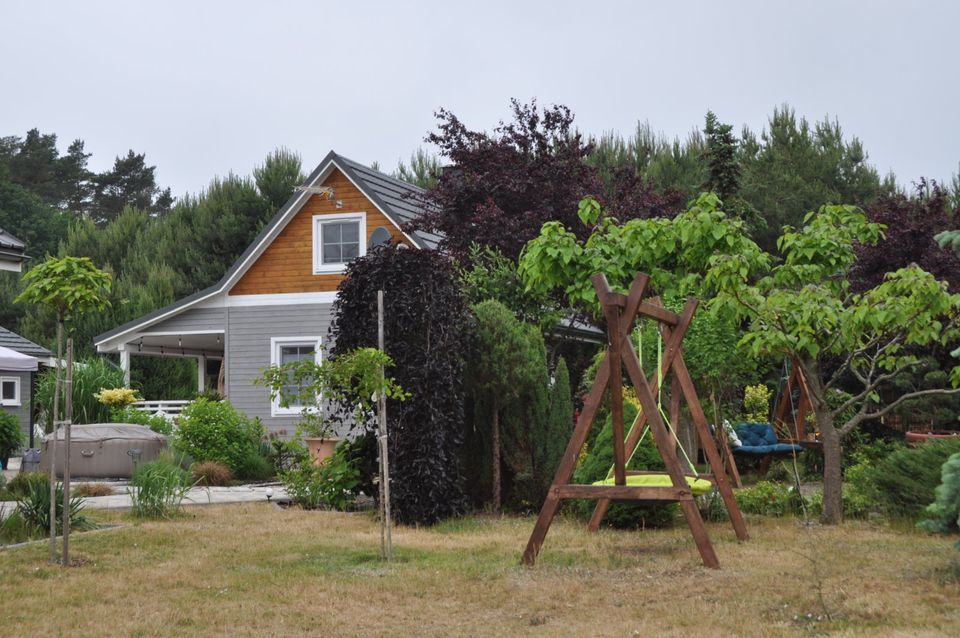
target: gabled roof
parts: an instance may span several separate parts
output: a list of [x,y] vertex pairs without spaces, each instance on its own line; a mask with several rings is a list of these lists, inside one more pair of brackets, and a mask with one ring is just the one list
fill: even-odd
[[27,339],[5,328],[0,327],[0,346],[4,347],[29,356],[40,358],[48,358],[53,356],[50,351]]
[[27,257],[25,254],[25,244],[8,232],[0,228],[0,260],[11,261],[17,263],[24,261]]
[[[423,189],[391,177],[330,151],[304,182],[309,186],[316,185],[326,179],[334,169],[338,169],[418,248],[435,249],[439,237],[430,233],[416,232],[410,233],[402,231],[404,225],[424,212],[422,201],[419,195],[423,193]],[[169,305],[142,316],[94,338],[94,343],[99,344],[124,333],[174,314],[212,296],[229,290],[266,249],[284,227],[311,197],[309,193],[297,191],[293,194],[217,283]]]

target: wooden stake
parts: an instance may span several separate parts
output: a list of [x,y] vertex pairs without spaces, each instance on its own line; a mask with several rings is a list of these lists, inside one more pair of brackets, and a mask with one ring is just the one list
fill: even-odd
[[63,540],[62,545],[62,566],[69,567],[70,506],[70,471],[73,404],[72,390],[73,386],[73,372],[74,344],[72,337],[67,340],[67,366],[64,390],[65,396],[65,416],[64,420],[65,436],[65,446],[63,480],[62,527]]
[[57,562],[56,535],[56,461],[57,433],[59,422],[60,395],[62,378],[61,374],[62,358],[62,343],[63,325],[62,321],[58,321],[57,334],[57,358],[55,368],[55,383],[52,419],[52,431],[53,435],[49,445],[50,462],[49,523],[49,560],[52,564]]
[[[380,462],[381,532],[381,552],[389,563],[393,557],[392,546],[392,525],[390,495],[390,484],[388,438],[386,404],[386,397],[382,389],[378,395],[379,427],[378,438]],[[378,304],[378,346],[381,352],[385,352],[384,312],[384,291],[379,289],[377,294]],[[385,370],[381,365],[381,386],[385,378]]]

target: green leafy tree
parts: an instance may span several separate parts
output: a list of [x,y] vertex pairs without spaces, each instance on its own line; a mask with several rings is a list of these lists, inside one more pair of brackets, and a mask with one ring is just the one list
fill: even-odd
[[306,178],[301,169],[302,164],[300,156],[296,153],[285,148],[278,148],[267,156],[263,164],[254,169],[253,174],[255,183],[260,195],[273,211],[279,210],[294,192],[296,186],[303,183]]
[[[787,228],[778,241],[783,263],[758,272],[742,255],[719,255],[711,259],[706,281],[718,291],[713,307],[750,323],[742,344],[755,355],[787,356],[796,359],[805,375],[824,449],[824,491],[821,521],[833,525],[842,518],[841,444],[844,438],[866,421],[881,417],[906,401],[920,397],[956,393],[956,388],[932,388],[907,392],[882,405],[879,394],[901,375],[921,365],[910,346],[946,345],[960,337],[960,296],[948,294],[947,285],[914,265],[889,273],[882,283],[860,293],[852,293],[847,275],[855,260],[854,244],[875,244],[882,235],[882,225],[868,222],[862,212],[853,206],[824,206],[816,213],[808,213],[803,229]],[[857,387],[841,405],[831,405],[830,398],[843,385]],[[954,387],[960,380],[960,366],[951,373]]]
[[156,183],[155,172],[156,166],[147,166],[144,153],[137,154],[131,149],[126,156],[116,158],[112,169],[96,176],[92,207],[92,218],[99,224],[104,224],[116,218],[127,205],[145,210],[155,215],[165,213],[173,202],[169,189],[161,190]]

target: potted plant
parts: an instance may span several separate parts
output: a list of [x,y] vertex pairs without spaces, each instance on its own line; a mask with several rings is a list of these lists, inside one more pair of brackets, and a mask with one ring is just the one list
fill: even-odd
[[341,440],[336,434],[334,424],[326,417],[326,413],[322,409],[302,412],[297,428],[297,435],[303,440],[307,447],[314,465],[318,466],[324,461],[332,456],[337,445]]
[[272,400],[278,400],[281,406],[288,407],[295,401],[301,408],[301,420],[297,429],[297,435],[305,441],[316,466],[329,458],[340,439],[336,437],[335,425],[340,419],[332,418],[331,414],[349,416],[341,421],[357,426],[365,425],[370,419],[377,396],[381,393],[388,398],[403,400],[408,396],[397,383],[384,376],[383,369],[394,365],[389,356],[376,348],[362,348],[334,357],[326,357],[319,363],[309,358],[281,365],[274,365],[264,370],[255,383],[267,386]]
[[7,469],[10,456],[20,448],[23,442],[23,435],[21,431],[18,418],[12,413],[0,410],[0,465],[3,469]]

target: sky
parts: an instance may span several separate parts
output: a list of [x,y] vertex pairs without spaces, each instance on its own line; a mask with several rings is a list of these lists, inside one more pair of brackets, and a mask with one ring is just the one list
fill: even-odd
[[61,151],[75,138],[84,139],[93,170],[104,170],[131,148],[157,167],[158,182],[178,195],[203,189],[215,175],[248,174],[273,148],[286,147],[300,153],[307,172],[331,149],[355,160],[389,170],[423,143],[441,106],[453,112],[471,128],[489,130],[509,115],[509,99],[570,106],[583,133],[631,132],[641,120],[670,137],[685,137],[712,109],[722,121],[760,131],[776,106],[786,103],[811,120],[837,118],[848,136],[859,136],[880,174],[893,170],[903,186],[922,176],[948,181],[960,166],[960,88],[955,29],[960,20],[960,3],[875,1],[639,2],[584,1],[380,2],[374,0],[329,2],[170,1],[158,2],[0,2],[0,135],[22,135],[31,128],[58,135]]

